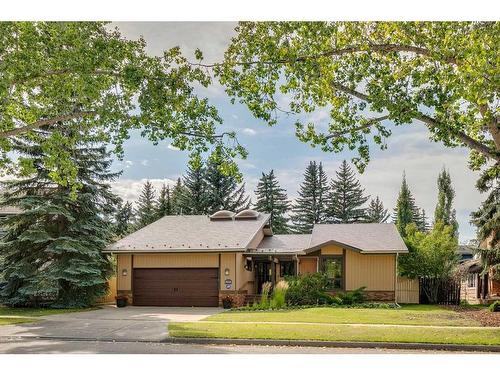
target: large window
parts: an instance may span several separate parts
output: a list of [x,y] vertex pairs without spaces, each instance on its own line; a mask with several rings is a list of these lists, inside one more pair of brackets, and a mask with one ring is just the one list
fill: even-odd
[[322,257],[322,270],[328,277],[330,281],[330,289],[344,289],[343,280],[343,256],[328,256],[326,257]]
[[280,275],[281,277],[290,276],[295,276],[296,272],[295,271],[295,262],[293,261],[280,261]]
[[477,284],[476,285],[477,275],[475,274],[468,274],[468,287],[471,288],[475,288]]

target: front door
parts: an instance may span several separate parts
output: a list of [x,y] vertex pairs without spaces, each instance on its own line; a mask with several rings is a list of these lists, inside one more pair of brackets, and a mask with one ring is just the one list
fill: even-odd
[[272,263],[268,261],[256,261],[254,265],[256,274],[256,276],[257,294],[261,294],[262,290],[262,285],[266,282],[271,282],[272,280],[272,272],[271,265]]

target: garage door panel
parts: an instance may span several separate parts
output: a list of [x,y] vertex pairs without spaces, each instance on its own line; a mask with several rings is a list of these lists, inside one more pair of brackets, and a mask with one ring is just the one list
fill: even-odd
[[218,269],[214,268],[200,269],[134,269],[133,273],[134,285],[133,283],[134,295],[133,299],[135,305],[166,306],[218,306]]

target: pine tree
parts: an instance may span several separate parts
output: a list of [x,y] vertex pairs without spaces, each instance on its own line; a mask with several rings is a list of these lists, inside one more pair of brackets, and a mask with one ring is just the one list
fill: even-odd
[[375,199],[371,199],[369,206],[366,211],[366,221],[369,223],[386,223],[390,216],[387,209],[385,209],[383,204],[378,195]]
[[184,185],[185,188],[180,200],[180,205],[183,211],[183,213],[191,215],[204,215],[208,213],[209,207],[206,177],[206,169],[203,167],[196,168],[189,167],[183,179]]
[[323,170],[322,164],[311,161],[307,167],[304,174],[304,180],[300,186],[299,196],[293,206],[291,218],[293,225],[293,231],[296,233],[311,233],[313,225],[317,223],[326,223],[327,211],[326,203],[328,191],[327,177]]
[[124,205],[120,201],[117,211],[115,215],[115,226],[114,231],[115,235],[120,238],[130,233],[133,227],[133,222],[134,216],[133,207],[131,202],[127,201]]
[[336,174],[336,179],[332,179],[328,196],[328,207],[327,209],[328,221],[332,223],[354,223],[366,221],[366,209],[362,207],[370,197],[364,195],[364,190],[346,161],[344,160]]
[[155,199],[156,193],[153,184],[148,180],[144,184],[140,195],[136,204],[136,208],[135,212],[136,218],[136,229],[139,229],[154,222],[157,219],[156,210],[157,203]]
[[426,215],[426,213],[424,209],[420,209],[422,210],[418,210],[418,213],[415,218],[414,221],[419,231],[424,232],[428,232],[430,228],[429,225],[428,219]]
[[289,229],[287,221],[286,214],[290,207],[290,202],[287,197],[286,190],[280,187],[272,169],[267,175],[263,172],[258,184],[255,193],[257,200],[254,208],[258,211],[268,213],[270,214],[270,224],[274,234],[279,234],[289,233]]
[[420,219],[421,215],[420,210],[416,205],[414,199],[410,190],[407,184],[405,174],[403,174],[403,178],[401,187],[394,211],[393,219],[398,229],[400,234],[404,237],[406,236],[406,226],[411,223],[417,223]]
[[[104,219],[115,214],[115,208],[120,199],[111,192],[109,182],[117,178],[119,173],[110,173],[111,159],[105,147],[85,134],[74,135],[75,129],[54,127],[47,130],[33,130],[30,140],[15,140],[13,150],[30,166],[28,174],[18,175],[19,179],[4,182],[6,193],[2,205],[18,206],[23,212],[8,219],[6,236],[0,246],[0,253],[5,255],[3,266],[6,285],[0,293],[4,304],[15,306],[36,306],[42,303],[57,307],[77,307],[88,306],[107,292],[107,280],[113,271],[110,258],[101,252],[112,237],[113,223]],[[57,150],[77,166],[75,178],[79,191],[54,183],[51,177],[52,169],[44,157],[44,143],[55,131],[70,141],[66,147]]]
[[172,207],[171,194],[169,185],[163,184],[159,194],[158,202],[156,210],[156,214],[158,219],[168,215],[172,215],[173,211]]
[[456,219],[456,211],[452,208],[455,192],[452,186],[451,176],[447,170],[444,167],[438,177],[437,183],[438,187],[438,201],[435,209],[434,218],[434,222],[442,221],[446,225],[451,225],[454,229],[457,234],[458,228],[458,223]]
[[220,210],[227,210],[237,212],[250,207],[249,197],[245,193],[245,185],[244,183],[239,186],[235,177],[223,174],[216,163],[209,161],[207,165],[206,177],[207,189],[208,213],[211,214]]
[[180,176],[177,180],[176,184],[172,190],[171,198],[172,204],[172,211],[174,215],[177,215],[186,214],[183,210],[182,203],[183,205],[183,197],[186,193],[186,189],[182,183]]

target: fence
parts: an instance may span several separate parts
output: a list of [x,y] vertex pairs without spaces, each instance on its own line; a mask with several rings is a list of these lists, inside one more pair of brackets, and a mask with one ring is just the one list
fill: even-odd
[[419,279],[409,279],[405,277],[398,277],[397,281],[397,285],[396,294],[397,303],[413,303],[417,304],[420,300],[419,295]]
[[425,292],[425,290],[432,291],[436,298],[438,304],[453,305],[458,305],[460,302],[460,282],[452,279],[448,280],[441,280],[426,278],[420,278],[420,290],[419,303],[424,304],[430,304],[429,296]]

